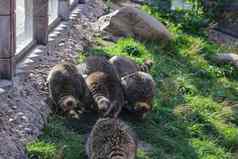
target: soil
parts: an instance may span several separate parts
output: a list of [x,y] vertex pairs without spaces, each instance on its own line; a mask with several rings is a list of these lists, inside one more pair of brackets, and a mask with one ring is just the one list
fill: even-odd
[[53,35],[49,35],[49,43],[48,47],[40,46],[36,49],[42,48],[44,50],[40,56],[36,58],[34,58],[32,64],[29,64],[26,69],[24,67],[17,71],[17,75],[14,80],[14,85],[10,88],[5,93],[0,96],[1,103],[0,108],[1,109],[0,114],[0,159],[23,159],[27,158],[25,151],[25,145],[34,140],[41,134],[41,130],[47,122],[47,118],[50,113],[50,108],[46,101],[47,101],[48,93],[46,79],[49,71],[52,66],[63,61],[70,61],[75,63],[75,58],[78,54],[78,52],[84,50],[91,45],[96,33],[93,30],[92,25],[100,16],[104,14],[105,6],[102,1],[96,0],[88,0],[83,4],[79,4],[73,12],[69,22],[62,22],[68,26],[62,33],[56,36],[56,39],[52,39]]

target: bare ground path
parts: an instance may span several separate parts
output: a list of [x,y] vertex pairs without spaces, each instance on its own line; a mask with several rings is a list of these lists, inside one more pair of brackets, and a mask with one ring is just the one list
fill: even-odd
[[87,0],[85,4],[79,4],[74,11],[69,22],[63,22],[62,26],[66,26],[62,34],[56,31],[57,35],[54,33],[49,36],[49,47],[41,46],[38,47],[32,52],[39,55],[25,59],[31,63],[26,66],[21,65],[17,67],[17,75],[14,81],[14,86],[0,95],[1,102],[0,107],[0,159],[23,159],[27,158],[25,151],[24,145],[34,139],[41,134],[41,130],[44,126],[47,118],[50,112],[50,108],[46,103],[47,95],[46,78],[51,67],[57,63],[65,60],[74,61],[78,51],[84,49],[89,45],[93,38],[94,34],[91,23],[96,21],[98,17],[102,15],[105,7],[101,1],[97,0]]

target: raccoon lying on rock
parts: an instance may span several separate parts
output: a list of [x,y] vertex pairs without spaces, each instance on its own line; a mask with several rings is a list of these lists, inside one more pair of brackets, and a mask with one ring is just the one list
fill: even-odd
[[147,72],[147,74],[150,70],[153,64],[153,61],[149,60],[144,60],[146,61],[142,64],[137,64],[132,60],[130,58],[119,56],[113,56],[109,61],[110,63],[114,65],[114,66],[117,70],[118,73],[120,77],[122,77],[135,72],[138,71]]
[[152,109],[153,99],[155,95],[156,91],[156,86],[155,82],[150,74],[143,72],[137,72],[133,73],[123,77],[121,81],[123,89],[124,89],[125,97],[128,102],[128,105],[124,107],[129,110],[129,111],[134,112],[141,118],[144,118],[145,114]]
[[[123,90],[121,86],[121,84],[119,80],[115,79],[109,74],[102,72],[93,72],[95,73],[91,73],[86,79],[86,83],[95,102],[97,106],[97,110],[99,110],[102,114],[107,115],[106,111],[107,112],[114,111],[120,112],[121,109],[124,104],[124,99]],[[112,107],[111,107],[113,102],[117,101],[116,102],[118,103]]]
[[87,103],[88,101],[89,95],[89,91],[87,87],[84,79],[78,72],[76,66],[70,63],[63,63],[57,65],[53,67],[48,76],[47,83],[48,81],[49,91],[49,96],[50,98],[57,107],[57,109],[59,108],[64,113],[68,113],[75,108],[76,108],[80,101],[82,103]]
[[134,133],[124,122],[118,119],[112,118],[102,118],[104,119],[99,119],[94,126],[88,138],[86,146],[86,152],[89,158],[90,159],[134,159],[136,155],[137,147],[136,135]]

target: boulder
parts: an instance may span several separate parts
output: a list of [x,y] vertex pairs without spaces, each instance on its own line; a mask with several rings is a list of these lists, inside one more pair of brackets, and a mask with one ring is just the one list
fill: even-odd
[[224,54],[219,54],[215,56],[213,60],[217,63],[222,64],[230,64],[234,65],[238,70],[238,55],[233,53],[222,53]]
[[171,35],[165,26],[160,22],[153,17],[140,10],[136,8],[127,6],[119,9],[107,15],[100,17],[96,25],[97,25],[97,29],[101,31],[106,31],[111,33],[116,36],[123,36],[128,37],[132,36],[140,40],[158,40],[162,42],[166,43],[171,39]]

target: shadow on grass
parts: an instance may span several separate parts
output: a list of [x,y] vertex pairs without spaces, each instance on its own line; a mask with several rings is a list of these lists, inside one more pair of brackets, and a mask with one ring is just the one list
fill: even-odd
[[88,159],[85,151],[85,147],[87,136],[91,130],[92,126],[93,126],[97,119],[97,114],[93,113],[86,112],[81,115],[79,119],[68,118],[64,116],[56,110],[52,103],[48,103],[53,111],[54,113],[51,114],[46,125],[43,130],[43,134],[39,136],[38,140],[28,144],[27,147],[28,159],[57,159],[61,158],[68,159]]
[[[188,95],[197,96],[204,96],[205,98],[211,96],[215,102],[221,103],[228,100],[236,102],[238,98],[238,91],[236,88],[232,87],[232,83],[228,77],[229,86],[225,83],[218,77],[213,72],[211,73],[204,69],[194,65],[189,58],[178,54],[179,52],[176,47],[170,48],[167,51],[165,47],[164,51],[158,50],[151,49],[151,44],[147,44],[146,46],[149,52],[158,54],[153,54],[153,58],[156,60],[156,64],[155,69],[153,72],[156,79],[158,78],[157,84],[161,84],[158,81],[163,81],[169,78],[173,80],[177,80],[175,76],[179,76],[183,77],[188,76],[189,78],[189,85],[177,85],[174,89],[164,90],[158,85],[160,94],[164,95],[164,91],[174,91],[168,95],[172,100],[169,105],[168,100],[164,102],[161,102],[164,96],[160,96],[156,97],[161,101],[158,103],[160,106],[157,111],[159,111],[158,116],[165,110],[171,113],[167,116],[171,115],[173,120],[166,123],[166,126],[176,123],[174,129],[175,130],[179,127],[181,132],[177,133],[173,129],[167,132],[165,130],[166,134],[172,133],[173,135],[169,138],[174,138],[172,143],[175,142],[175,143],[186,142],[186,138],[194,138],[194,136],[184,136],[183,140],[176,138],[176,135],[179,136],[179,133],[183,134],[187,134],[191,130],[187,130],[186,124],[177,117],[172,115],[173,109],[180,104],[186,104],[186,101],[184,101],[183,97]],[[231,150],[238,145],[238,141],[232,137],[230,138],[219,132],[213,123],[203,120],[202,123],[207,131],[203,132],[203,137],[207,135],[207,138],[213,137],[214,141],[219,140],[215,143],[226,148],[226,152]],[[150,124],[146,124],[144,129],[151,129],[153,133],[153,127],[152,129],[147,126]],[[163,126],[157,131],[163,134]],[[230,124],[236,124],[234,119]],[[233,114],[236,114],[236,110],[233,109]],[[156,118],[149,121],[155,122]],[[151,133],[152,138],[156,136]],[[165,117],[160,119],[164,121]],[[171,65],[171,61],[176,63],[172,64]],[[198,117],[202,114],[198,114],[197,118]],[[230,131],[228,129],[223,131]],[[195,153],[190,152],[191,155]],[[235,136],[238,137],[236,133]],[[174,147],[169,147],[172,149]],[[150,116],[153,117],[153,114]],[[175,93],[177,90],[177,94]],[[194,156],[191,158],[195,158]],[[160,52],[160,54],[157,53]]]
[[188,132],[184,124],[177,117],[173,115],[172,110],[161,107],[148,114],[147,118],[143,121],[139,121],[134,119],[132,114],[128,113],[122,114],[122,119],[128,122],[137,134],[139,139],[146,143],[151,144],[153,148],[149,152],[145,152],[146,154],[145,159],[150,158],[152,159],[157,158],[169,159],[173,158],[194,159],[198,159],[197,154],[191,144],[187,139]]
[[82,135],[86,135],[89,134],[93,126],[96,122],[98,120],[99,116],[96,112],[84,112],[83,115],[82,113],[78,119],[74,118],[68,118],[65,120],[64,121],[65,127],[71,130],[72,130],[77,133]]

